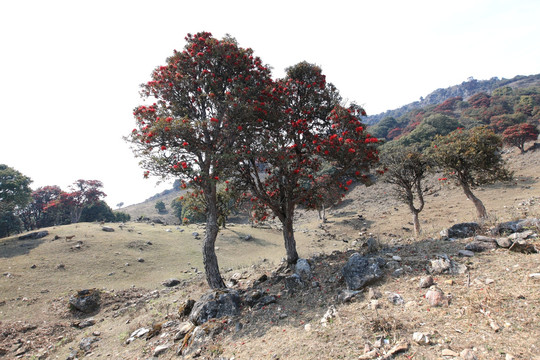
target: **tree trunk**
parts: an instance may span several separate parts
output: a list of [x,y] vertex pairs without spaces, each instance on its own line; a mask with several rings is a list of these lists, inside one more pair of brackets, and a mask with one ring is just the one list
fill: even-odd
[[295,265],[299,257],[296,248],[296,242],[294,236],[293,223],[293,219],[294,209],[289,209],[286,214],[284,218],[280,218],[283,226],[283,234],[286,252],[287,260],[288,265]]
[[477,214],[478,218],[482,219],[487,218],[487,212],[481,200],[476,197],[471,191],[469,186],[465,184],[461,184],[465,194],[469,200],[471,200],[475,206],[477,211]]
[[326,208],[324,204],[322,206],[322,216],[321,221],[322,223],[326,223]]
[[415,236],[419,236],[419,235],[421,232],[420,224],[419,219],[419,215],[418,217],[419,212],[417,211],[413,211],[413,218],[414,230]]
[[213,189],[205,193],[207,197],[207,218],[205,236],[202,249],[205,272],[208,285],[213,289],[226,288],[225,284],[220,274],[218,260],[215,251],[215,243],[219,229],[217,221],[216,189],[214,184]]

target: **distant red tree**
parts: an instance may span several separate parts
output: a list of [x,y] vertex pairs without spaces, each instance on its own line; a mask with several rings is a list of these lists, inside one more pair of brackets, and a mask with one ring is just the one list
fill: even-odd
[[456,97],[453,97],[448,99],[442,103],[435,107],[434,111],[437,112],[444,113],[446,114],[451,113],[456,110],[456,107],[457,103],[463,101],[463,98],[460,96]]
[[489,107],[491,102],[490,97],[488,94],[484,93],[478,93],[468,98],[468,103],[474,108],[484,108]]
[[518,147],[523,155],[525,151],[524,147],[526,142],[530,141],[534,141],[538,138],[539,132],[536,127],[525,123],[521,123],[508,127],[503,133],[503,141],[507,144]]
[[395,128],[391,130],[390,130],[387,135],[386,138],[389,140],[393,140],[402,135],[403,131],[403,129],[399,128]]

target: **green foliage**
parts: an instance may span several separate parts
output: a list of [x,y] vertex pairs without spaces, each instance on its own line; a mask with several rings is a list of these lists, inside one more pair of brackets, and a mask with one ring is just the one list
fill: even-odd
[[29,186],[32,180],[16,170],[3,164],[0,164],[0,237],[4,237],[16,232],[20,232],[22,228],[22,223],[17,215],[31,201],[31,189]]
[[118,222],[126,222],[131,220],[131,216],[127,213],[123,212],[116,211],[112,212],[114,213],[115,220],[113,221]]
[[182,210],[183,206],[182,205],[182,201],[179,199],[181,198],[177,198],[173,200],[170,205],[173,210],[174,215],[182,222],[183,217],[182,216]]
[[112,210],[104,200],[100,200],[83,208],[81,216],[80,221],[85,222],[103,221],[108,222],[115,222],[116,218]]
[[166,207],[163,201],[159,201],[155,203],[155,208],[158,212],[158,213],[162,214],[166,213]]
[[503,144],[501,137],[497,135],[491,130],[485,126],[466,130],[458,129],[445,136],[437,136],[433,142],[429,152],[435,164],[445,171],[447,175],[453,178],[461,185],[476,186],[509,179],[511,175],[506,168],[500,152]]
[[421,150],[428,147],[435,136],[440,135],[445,135],[456,129],[460,126],[459,122],[454,118],[447,115],[434,113],[425,118],[421,122],[413,131],[406,135],[401,137],[397,140],[388,144],[388,148],[393,147],[409,147],[414,145]]

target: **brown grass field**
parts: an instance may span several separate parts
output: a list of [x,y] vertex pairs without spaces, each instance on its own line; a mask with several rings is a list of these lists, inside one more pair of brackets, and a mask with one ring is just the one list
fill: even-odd
[[[295,231],[300,257],[310,258],[315,278],[322,286],[314,288],[309,286],[293,294],[283,293],[283,283],[270,280],[262,285],[262,291],[279,296],[277,303],[255,310],[246,309],[217,335],[198,356],[202,359],[357,359],[364,354],[364,347],[380,339],[387,342],[387,349],[401,342],[408,342],[409,349],[392,357],[398,359],[451,359],[442,350],[462,351],[470,348],[477,359],[540,359],[540,281],[528,277],[532,273],[540,273],[540,254],[527,255],[502,249],[477,254],[471,258],[457,258],[457,251],[464,248],[465,240],[445,241],[439,239],[439,231],[456,223],[476,220],[474,207],[457,187],[432,181],[433,189],[426,199],[426,207],[420,215],[423,234],[414,239],[408,209],[392,197],[390,188],[383,184],[355,188],[341,205],[329,212],[328,223],[321,227],[314,212],[298,211]],[[98,223],[84,223],[48,228],[49,236],[39,240],[20,240],[16,237],[0,239],[0,359],[65,359],[83,338],[99,331],[99,338],[85,358],[94,359],[150,359],[155,346],[172,341],[172,335],[163,330],[162,334],[147,341],[139,339],[128,345],[124,342],[133,330],[170,320],[180,320],[177,311],[179,304],[189,298],[196,299],[208,289],[202,273],[201,241],[193,237],[192,232],[204,233],[201,226],[150,225],[130,221],[123,230],[114,223],[115,233],[103,232]],[[243,224],[231,224],[219,233],[216,247],[222,274],[227,280],[236,272],[244,274],[240,287],[245,289],[263,273],[270,276],[284,255],[281,233],[275,222],[256,229]],[[490,215],[485,228],[503,221],[540,216],[540,151],[521,154],[512,150],[507,155],[508,165],[515,173],[514,181],[476,189],[475,193],[484,203]],[[368,236],[376,237],[383,257],[398,255],[411,270],[399,277],[392,277],[390,269],[382,281],[371,286],[383,295],[374,309],[366,290],[349,303],[339,303],[335,296],[346,287],[340,277],[340,270],[352,252],[357,251]],[[444,252],[470,269],[466,274],[436,276],[436,285],[453,298],[448,306],[430,308],[424,298],[426,290],[418,288],[418,281],[424,275],[428,260]],[[83,288],[103,289],[103,304],[100,311],[91,317],[96,320],[95,326],[79,329],[71,325],[81,320],[68,311],[68,296]],[[330,305],[335,305],[338,315],[327,327],[319,321]],[[429,334],[431,345],[418,345],[411,340],[414,332]],[[405,305],[394,305],[386,299],[389,293],[399,293],[405,301]],[[166,289],[160,282],[170,278],[182,279],[183,285]],[[182,359],[174,353],[178,343],[158,359]],[[141,211],[152,218],[153,205]],[[499,328],[496,332],[489,323],[496,323]],[[242,240],[251,234],[253,241]],[[243,328],[232,326],[242,322]]]

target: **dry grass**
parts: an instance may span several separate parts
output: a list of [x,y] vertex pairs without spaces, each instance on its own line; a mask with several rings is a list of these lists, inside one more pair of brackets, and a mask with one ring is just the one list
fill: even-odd
[[[396,358],[423,359],[442,358],[441,351],[446,348],[459,352],[466,348],[474,348],[477,359],[503,359],[508,352],[518,359],[537,359],[540,352],[540,282],[528,278],[529,273],[540,272],[540,254],[524,255],[500,249],[467,259],[455,259],[469,267],[468,274],[436,277],[437,286],[453,297],[449,306],[430,308],[423,297],[426,291],[418,288],[418,280],[424,275],[428,259],[442,252],[454,257],[465,241],[439,241],[438,232],[451,224],[475,220],[474,208],[459,189],[437,184],[434,192],[427,197],[426,209],[420,214],[424,235],[413,239],[410,215],[405,207],[391,198],[387,186],[379,184],[369,188],[356,188],[342,205],[330,212],[329,221],[323,228],[319,228],[315,213],[299,212],[295,230],[300,256],[311,258],[314,275],[321,287],[308,287],[293,294],[284,291],[283,283],[271,278],[262,289],[279,297],[277,303],[258,310],[247,309],[217,336],[202,354],[202,358],[270,359],[355,359],[378,340],[388,342],[387,349],[403,340],[411,342],[410,349]],[[175,226],[150,225],[131,222],[127,228],[110,233],[103,232],[98,224],[80,224],[49,228],[50,236],[40,240],[0,239],[0,349],[13,349],[19,338],[32,342],[23,358],[39,355],[49,346],[53,357],[66,358],[70,347],[77,348],[79,340],[95,331],[101,331],[100,341],[89,358],[147,359],[153,348],[171,336],[123,345],[129,333],[140,327],[178,318],[177,307],[187,298],[196,299],[207,290],[203,275],[194,273],[194,268],[202,270],[200,251],[201,242],[190,235],[194,230],[203,234],[203,229],[194,225],[177,230]],[[216,247],[225,279],[238,271],[246,275],[240,286],[247,289],[251,282],[263,273],[270,275],[283,255],[281,232],[272,223],[272,228],[257,228],[236,224],[220,232]],[[511,167],[516,173],[516,182],[491,186],[476,192],[492,216],[486,224],[526,217],[540,217],[540,152],[518,156],[516,151],[509,158]],[[382,293],[378,308],[373,308],[366,292],[360,294],[351,303],[339,304],[335,297],[345,286],[339,273],[344,263],[370,233],[379,240],[385,258],[398,254],[411,270],[401,277],[392,277],[390,268],[384,280],[371,286]],[[97,322],[93,327],[81,330],[70,327],[75,317],[67,311],[67,299],[75,290],[91,287],[105,289],[103,310],[93,315]],[[324,328],[319,321],[330,305],[336,305],[339,315]],[[422,346],[412,343],[412,334],[418,331],[428,334],[434,345]],[[172,290],[164,289],[160,282],[171,277],[186,279],[185,285]],[[406,305],[393,305],[387,299],[388,293],[400,293]],[[172,350],[159,358],[176,358]],[[248,242],[240,238],[249,234],[254,238]],[[235,322],[243,323],[242,329],[235,330]],[[495,323],[501,328],[496,332],[489,323]],[[24,329],[30,325],[38,325],[36,330]],[[151,292],[159,288],[159,297]]]

